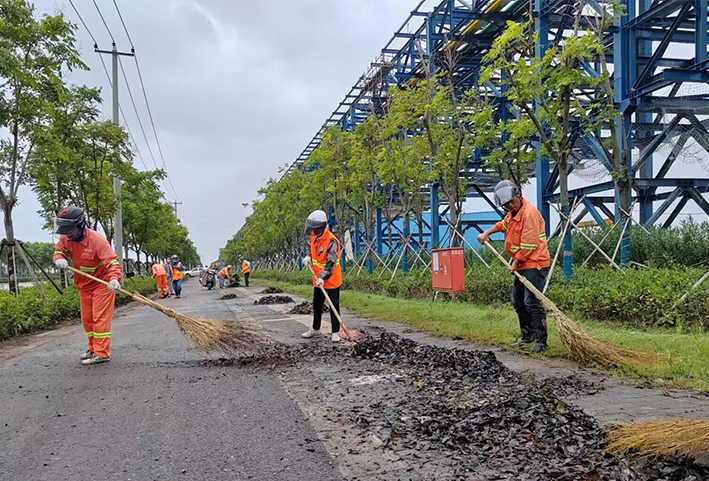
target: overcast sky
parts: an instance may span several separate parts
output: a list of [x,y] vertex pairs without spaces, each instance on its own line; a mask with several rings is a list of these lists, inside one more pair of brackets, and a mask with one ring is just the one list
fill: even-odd
[[[241,204],[252,202],[269,177],[277,177],[280,166],[291,163],[400,25],[419,0],[117,0],[136,49],[170,178],[179,198],[178,213],[205,262],[215,259],[219,249],[240,228],[251,209]],[[106,119],[111,115],[109,83],[92,42],[67,0],[35,0],[38,13],[62,12],[79,26],[78,39],[85,62],[92,71],[69,74],[69,82],[103,87]],[[20,204],[14,214],[17,238],[28,241],[52,241],[51,234],[43,230],[34,193],[28,187],[20,190]],[[688,159],[672,168],[669,177],[706,177],[709,163],[706,152],[696,146],[685,148],[682,155]],[[91,0],[73,0],[102,49],[111,49],[111,39]],[[143,101],[134,62],[126,57],[124,65],[157,165],[162,165]],[[137,121],[125,85],[120,79],[121,104],[147,168],[155,167]],[[97,0],[120,50],[127,51],[131,46],[124,32],[112,0]],[[572,187],[607,179],[579,171],[586,178],[572,177]],[[707,219],[691,201],[680,218],[691,216]],[[470,200],[465,207],[466,211],[489,210],[482,200]],[[688,84],[687,93],[707,93],[707,85]],[[526,196],[536,202],[534,180],[524,190]],[[166,181],[167,200],[176,200],[170,184]],[[144,171],[143,162],[136,156],[135,166]],[[659,157],[666,156],[673,145],[669,143]]]
[[[293,161],[351,86],[366,69],[418,0],[117,0],[135,46],[168,171],[182,204],[177,210],[205,262],[214,259],[225,242],[239,229],[250,210],[241,204],[251,202],[269,177],[278,176],[278,168]],[[104,87],[105,117],[111,116],[109,84],[91,39],[67,0],[36,0],[38,13],[62,12],[79,26],[78,38],[84,61],[92,70],[70,74],[69,82]],[[51,235],[42,226],[34,193],[27,187],[20,192],[20,205],[15,211],[16,237],[28,241],[52,241]],[[91,0],[74,0],[75,5],[102,49],[110,49],[111,40]],[[142,98],[134,62],[124,58],[124,64],[157,164],[162,165]],[[120,101],[147,167],[155,168],[121,79]],[[111,0],[97,0],[120,50],[131,49]],[[166,189],[170,202],[175,198],[168,182]],[[135,166],[144,171],[140,158],[135,159]]]

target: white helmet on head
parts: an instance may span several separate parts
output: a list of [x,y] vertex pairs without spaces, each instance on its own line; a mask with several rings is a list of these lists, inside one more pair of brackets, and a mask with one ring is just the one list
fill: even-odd
[[310,235],[315,231],[327,226],[327,215],[324,211],[320,210],[316,210],[311,213],[306,220],[305,225],[305,231],[306,235]]
[[509,180],[503,180],[496,185],[494,191],[494,199],[497,206],[501,207],[511,201],[516,197],[521,197],[521,192],[518,186],[513,182]]

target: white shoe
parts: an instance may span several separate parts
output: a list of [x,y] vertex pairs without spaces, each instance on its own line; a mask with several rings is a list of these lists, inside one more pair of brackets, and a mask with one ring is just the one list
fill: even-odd
[[320,332],[319,330],[311,329],[306,332],[302,334],[302,337],[308,339],[313,337]]
[[82,362],[83,365],[90,365],[100,363],[109,362],[111,358],[105,357],[95,356],[91,356],[91,357],[84,360]]
[[339,333],[333,333],[331,337],[331,341],[334,343],[340,342],[341,340]]
[[88,350],[86,351],[80,355],[80,359],[83,360],[85,360],[90,358],[94,355],[93,351]]

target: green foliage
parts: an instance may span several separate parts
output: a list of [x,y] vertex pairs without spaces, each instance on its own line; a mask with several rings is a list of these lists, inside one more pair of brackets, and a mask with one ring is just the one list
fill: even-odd
[[[580,317],[594,321],[606,321],[640,327],[659,325],[675,325],[679,328],[705,331],[709,329],[709,285],[702,286],[673,312],[671,308],[678,300],[705,272],[701,269],[627,269],[625,274],[605,268],[601,269],[578,268],[573,280],[564,280],[559,272],[555,273],[548,295],[561,309],[576,313]],[[466,268],[465,285],[467,290],[457,296],[458,301],[484,306],[500,306],[508,304],[513,280],[500,263],[493,264],[491,270],[479,263]],[[393,280],[365,274],[356,275],[351,273],[344,276],[343,288],[374,294],[410,299],[432,299],[431,277],[429,273],[414,272],[398,275]],[[306,272],[268,271],[255,273],[256,277],[297,284],[307,284],[311,280]]]
[[[46,284],[44,286],[47,296],[44,300],[34,287],[21,289],[20,296],[16,297],[5,291],[0,291],[0,340],[40,330],[52,328],[61,322],[79,319],[80,315],[79,292],[72,286],[64,290],[64,294],[60,295],[50,285]],[[146,295],[155,290],[155,281],[151,278],[134,278],[126,280],[124,284],[127,289]],[[122,305],[131,300],[121,295],[117,295],[115,304]]]

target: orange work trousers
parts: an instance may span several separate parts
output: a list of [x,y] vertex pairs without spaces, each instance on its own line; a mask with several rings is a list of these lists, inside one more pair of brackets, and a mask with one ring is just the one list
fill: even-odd
[[166,274],[164,275],[158,275],[156,278],[157,287],[158,291],[160,297],[165,297],[169,295],[169,290],[167,276]]
[[81,320],[88,338],[88,350],[94,352],[94,356],[105,357],[110,357],[111,326],[114,309],[115,297],[115,293],[109,290],[102,285],[85,291],[80,291]]

